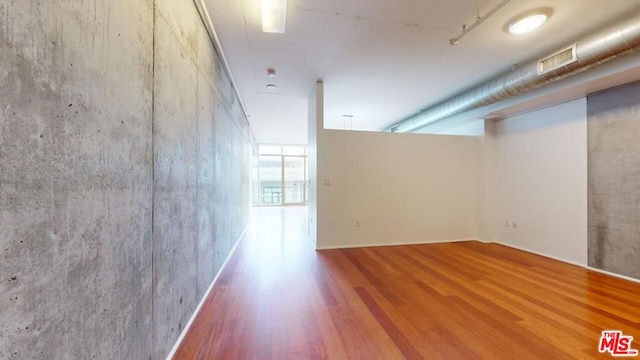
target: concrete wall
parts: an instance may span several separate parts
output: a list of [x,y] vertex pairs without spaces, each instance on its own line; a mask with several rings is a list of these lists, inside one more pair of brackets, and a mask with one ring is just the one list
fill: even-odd
[[158,0],[156,4],[155,58],[154,153],[154,239],[153,243],[155,358],[166,356],[237,240],[248,220],[249,208],[249,176],[250,156],[249,129],[239,104],[195,7],[190,1]]
[[637,237],[640,232],[640,145],[638,134],[640,127],[640,102],[638,98],[640,83],[636,82],[631,84],[599,92],[588,97],[588,154],[589,170],[588,177],[589,199],[589,265],[595,268],[635,278],[640,280],[640,242]]
[[152,348],[152,283],[151,270],[152,164],[151,117],[152,113],[153,5],[150,1],[113,0],[109,3],[100,1],[1,1],[0,8],[0,184],[0,359],[35,359],[148,358]]
[[586,98],[576,100],[495,122],[495,128],[485,134],[493,138],[495,148],[492,152],[495,158],[489,161],[487,171],[494,174],[492,180],[486,182],[494,199],[493,209],[489,224],[494,230],[496,241],[508,245],[586,266],[587,256],[587,171]]
[[0,359],[164,359],[247,222],[249,201],[248,173],[250,131],[224,71],[191,1],[145,0],[76,1],[0,0],[0,213]]

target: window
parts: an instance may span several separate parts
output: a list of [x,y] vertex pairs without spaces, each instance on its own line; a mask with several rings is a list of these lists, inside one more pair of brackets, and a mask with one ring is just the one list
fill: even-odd
[[252,171],[253,181],[252,187],[253,195],[253,206],[270,205],[299,205],[306,204],[308,191],[307,172],[307,158],[305,146],[285,145],[260,145],[258,158],[254,162]]
[[281,204],[281,188],[279,187],[276,188],[272,187],[267,187],[263,188],[263,197],[262,195],[263,204],[268,205],[276,205]]

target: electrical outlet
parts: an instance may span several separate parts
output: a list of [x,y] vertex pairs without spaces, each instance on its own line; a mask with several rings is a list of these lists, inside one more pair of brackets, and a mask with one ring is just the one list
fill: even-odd
[[361,225],[360,220],[356,220],[355,223],[355,227],[361,227]]
[[518,222],[516,221],[512,221],[511,226],[512,228],[517,229],[519,226]]

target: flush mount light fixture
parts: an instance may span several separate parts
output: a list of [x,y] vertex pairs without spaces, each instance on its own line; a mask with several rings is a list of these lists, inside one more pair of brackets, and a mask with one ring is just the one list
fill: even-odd
[[273,91],[277,90],[277,86],[273,84],[268,84],[266,87],[268,90]]
[[539,28],[543,24],[547,21],[551,14],[551,9],[538,9],[526,13],[513,19],[513,20],[508,23],[507,28],[510,33],[516,35],[525,34],[533,31]]
[[284,33],[285,31],[286,14],[287,0],[261,0],[262,28],[263,32],[274,33]]
[[272,78],[275,77],[276,77],[276,70],[272,68],[268,68],[267,71],[267,76]]

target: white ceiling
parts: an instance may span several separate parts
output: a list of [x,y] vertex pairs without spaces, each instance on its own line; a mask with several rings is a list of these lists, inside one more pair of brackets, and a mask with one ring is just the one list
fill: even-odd
[[[259,143],[303,144],[307,142],[307,99],[316,81],[323,80],[325,85],[325,128],[377,130],[430,106],[487,79],[510,69],[512,65],[544,55],[610,23],[640,10],[640,0],[513,0],[460,41],[458,46],[449,45],[449,40],[460,32],[463,24],[471,25],[478,14],[483,15],[501,0],[288,0],[286,34],[273,34],[261,32],[260,0],[206,0],[207,7],[249,115],[251,126]],[[539,7],[551,7],[554,13],[547,23],[536,32],[520,36],[511,35],[504,30],[509,20],[528,10]],[[277,78],[267,78],[267,68],[276,68]],[[279,87],[276,91],[268,91],[265,86],[272,83]],[[352,120],[345,118],[346,114],[354,116]]]

